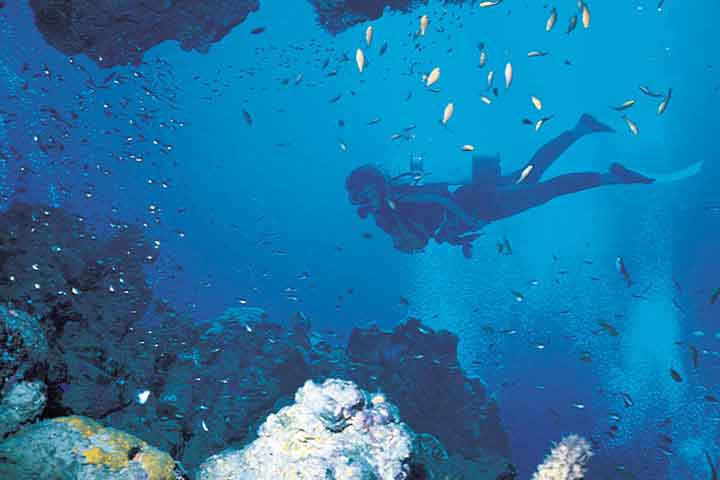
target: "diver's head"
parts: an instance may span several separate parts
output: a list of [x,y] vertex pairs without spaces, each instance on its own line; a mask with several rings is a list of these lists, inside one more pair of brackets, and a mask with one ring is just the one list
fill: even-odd
[[378,209],[384,204],[388,191],[389,185],[389,181],[386,175],[378,168],[371,165],[364,165],[353,170],[346,180],[346,188],[348,192],[350,200],[353,205],[368,207],[374,210]]

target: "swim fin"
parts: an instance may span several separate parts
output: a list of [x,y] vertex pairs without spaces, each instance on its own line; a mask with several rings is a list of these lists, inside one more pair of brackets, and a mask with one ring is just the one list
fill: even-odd
[[575,133],[580,136],[592,133],[608,132],[608,133],[616,131],[613,128],[599,121],[592,116],[586,113],[582,115],[580,119],[574,129]]
[[610,174],[613,182],[616,183],[626,184],[639,183],[643,183],[647,184],[655,182],[655,179],[635,171],[630,170],[618,163],[613,163],[610,168]]

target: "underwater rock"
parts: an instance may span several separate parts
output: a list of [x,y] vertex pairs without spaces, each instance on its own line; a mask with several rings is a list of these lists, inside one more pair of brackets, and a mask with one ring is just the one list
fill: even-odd
[[[101,417],[127,404],[129,396],[121,380],[132,377],[137,352],[123,345],[123,341],[149,306],[152,294],[147,284],[143,267],[154,260],[157,253],[143,241],[140,229],[118,224],[114,238],[103,242],[87,228],[84,219],[50,207],[16,203],[0,215],[0,297],[36,317],[50,347],[47,357],[48,369],[37,369],[36,377],[48,385],[48,408],[50,416],[73,413]],[[26,366],[33,364],[25,359]]]
[[[35,318],[22,311],[0,305],[0,399],[3,397],[2,393],[17,380],[22,379],[28,371],[45,361],[48,354],[48,344],[44,332]],[[0,246],[0,265],[2,265],[2,250]]]
[[281,478],[291,478],[312,480],[324,478],[341,478],[349,480],[401,480],[408,477],[413,434],[407,426],[399,421],[397,409],[386,401],[382,395],[371,396],[351,382],[329,378],[320,384],[309,381],[295,394],[295,403],[269,416],[258,431],[258,439],[241,450],[223,452],[208,459],[200,468],[196,478],[200,480],[229,479],[246,480],[275,480]]
[[113,426],[135,434],[168,452],[191,470],[211,454],[233,445],[241,446],[253,441],[258,426],[267,415],[292,402],[293,394],[313,373],[308,339],[297,330],[288,330],[276,323],[270,322],[262,309],[254,307],[230,308],[214,321],[196,322],[186,319],[165,322],[162,326],[152,328],[152,336],[139,329],[126,336],[126,345],[159,345],[155,348],[134,349],[138,358],[127,358],[135,373],[125,382],[126,391],[132,394],[145,390],[150,392],[146,403],[140,404],[135,400],[127,407],[110,414],[103,419]]
[[466,459],[460,455],[449,455],[443,445],[434,437],[428,434],[420,434],[415,437],[413,444],[412,469],[414,473],[413,480],[446,480],[450,479],[459,480],[513,480],[516,476],[516,471],[514,467],[507,463],[507,459],[501,455],[490,453],[486,456],[470,460]]
[[417,432],[433,434],[452,453],[458,453],[469,459],[485,457],[491,452],[507,458],[510,454],[509,443],[502,426],[497,402],[487,396],[485,387],[480,380],[466,377],[458,364],[457,355],[458,336],[446,331],[435,331],[422,325],[417,319],[412,318],[391,332],[384,332],[376,328],[365,329],[355,328],[351,334],[347,350],[349,360],[355,366],[346,373],[350,379],[368,389],[378,389],[386,393],[400,409],[404,420]]
[[64,0],[28,0],[35,14],[35,23],[48,43],[67,55],[85,54],[102,67],[131,64],[138,65],[146,51],[166,40],[178,41],[182,49],[206,52],[212,44],[219,41],[252,12],[259,8],[259,0],[181,0],[148,2],[140,0]]
[[2,399],[0,403],[0,438],[5,436],[18,430],[22,424],[32,421],[40,415],[45,407],[46,400],[45,391],[45,385],[41,382],[36,381],[34,382],[22,382],[14,385]]
[[[316,12],[318,24],[332,34],[337,34],[357,24],[371,20],[375,20],[381,17],[386,9],[404,12],[408,12],[422,5],[427,5],[427,0],[310,0]],[[448,4],[461,4],[466,0],[444,0]]]
[[133,436],[118,430],[106,428],[86,417],[73,416],[44,421],[24,428],[0,443],[0,477],[17,480],[58,479],[112,480],[174,480],[182,477],[170,456]]

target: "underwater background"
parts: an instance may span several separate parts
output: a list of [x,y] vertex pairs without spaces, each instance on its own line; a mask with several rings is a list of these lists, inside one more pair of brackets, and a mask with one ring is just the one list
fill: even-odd
[[[484,9],[479,2],[421,2],[331,33],[318,22],[313,3],[301,0],[265,1],[205,52],[186,51],[170,40],[144,52],[142,64],[102,68],[88,56],[62,54],[43,37],[28,1],[14,0],[1,7],[0,206],[6,212],[18,204],[43,204],[77,217],[101,239],[111,238],[120,225],[135,225],[147,244],[139,255],[148,289],[142,324],[151,330],[169,317],[178,330],[218,318],[230,307],[260,307],[271,321],[290,328],[299,312],[334,345],[344,345],[355,327],[390,330],[413,316],[429,327],[458,335],[458,363],[468,377],[481,379],[497,406],[518,478],[529,478],[551,444],[571,432],[590,438],[594,452],[586,478],[710,479],[718,456],[720,304],[715,293],[720,286],[720,150],[716,138],[720,91],[715,26],[720,7],[716,2],[607,1],[591,3],[592,23],[566,34],[567,20],[577,13],[577,1],[539,2],[508,0]],[[372,221],[359,219],[346,194],[345,179],[354,168],[371,162],[396,175],[408,170],[411,159],[421,157],[429,180],[470,179],[472,155],[459,147],[474,144],[477,153],[500,154],[504,173],[522,167],[540,146],[574,124],[585,111],[616,128],[617,133],[584,138],[551,167],[550,176],[572,171],[604,171],[614,161],[643,172],[673,172],[703,161],[701,172],[689,178],[646,186],[615,186],[574,194],[485,227],[470,260],[448,245],[431,244],[423,253],[400,253]],[[498,86],[508,60],[514,67],[513,85],[494,96],[487,89],[487,71],[495,69]],[[663,93],[672,87],[672,98],[662,116],[657,114],[659,100],[639,91],[641,85]],[[3,301],[21,310],[26,302],[3,283]],[[435,89],[426,88],[422,77],[438,65],[443,71]],[[442,110],[449,101],[456,107],[451,121],[441,126]],[[522,118],[553,117],[537,131]],[[621,256],[633,282],[629,285],[615,266]],[[358,73],[354,51],[365,50],[366,67]],[[558,24],[548,33],[545,22],[556,7]],[[416,35],[423,14],[430,20],[426,36]],[[638,102],[623,113],[612,108],[631,98]],[[624,113],[640,128],[637,136],[629,132]],[[531,94],[543,100],[542,112],[534,110]],[[372,46],[366,46],[366,27],[373,24]],[[487,53],[487,65],[479,67],[480,50]],[[532,50],[548,52],[547,56],[527,57]]]

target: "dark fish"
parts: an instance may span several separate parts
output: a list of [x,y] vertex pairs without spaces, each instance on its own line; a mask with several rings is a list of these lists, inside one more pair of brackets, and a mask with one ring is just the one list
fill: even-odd
[[387,51],[388,47],[388,43],[386,42],[384,42],[380,48],[379,51],[379,56],[383,56]]
[[252,126],[253,122],[252,116],[250,114],[247,110],[243,109],[242,112],[245,122],[250,126]]
[[330,99],[329,99],[328,103],[335,103],[340,100],[340,99],[342,96],[342,94],[338,94]]
[[696,347],[689,345],[688,347],[690,351],[692,356],[693,365],[696,370],[699,366],[699,353]]
[[525,118],[520,122],[524,125],[533,125],[533,124],[532,120],[528,119],[529,118]]
[[399,300],[399,304],[404,306],[408,306],[410,305],[410,301],[406,298],[402,296],[401,296]]
[[619,333],[617,329],[612,325],[606,321],[605,320],[601,320],[597,322],[607,333],[614,337],[620,336],[619,335]]
[[639,88],[642,93],[649,96],[654,98],[658,98],[663,97],[663,94],[651,91],[649,87],[642,85]]
[[629,394],[625,393],[626,392],[621,392],[620,395],[622,397],[625,408],[629,408],[633,406],[634,402]]
[[255,27],[257,28],[253,28],[250,32],[251,34],[256,35],[263,33],[266,29],[265,27]]
[[720,403],[720,400],[714,395],[707,395],[705,398],[706,401],[713,403]]
[[573,30],[574,31],[577,25],[577,15],[573,15],[570,19],[566,34],[570,34]]
[[679,373],[675,370],[671,368],[670,371],[671,376],[674,381],[679,383],[683,382],[683,379]]
[[718,475],[717,470],[711,458],[709,453],[705,450],[704,452],[705,454],[706,460],[710,469],[711,475],[711,480],[718,480]]
[[713,292],[710,297],[710,304],[712,305],[716,303],[720,297],[720,288],[716,288]]

